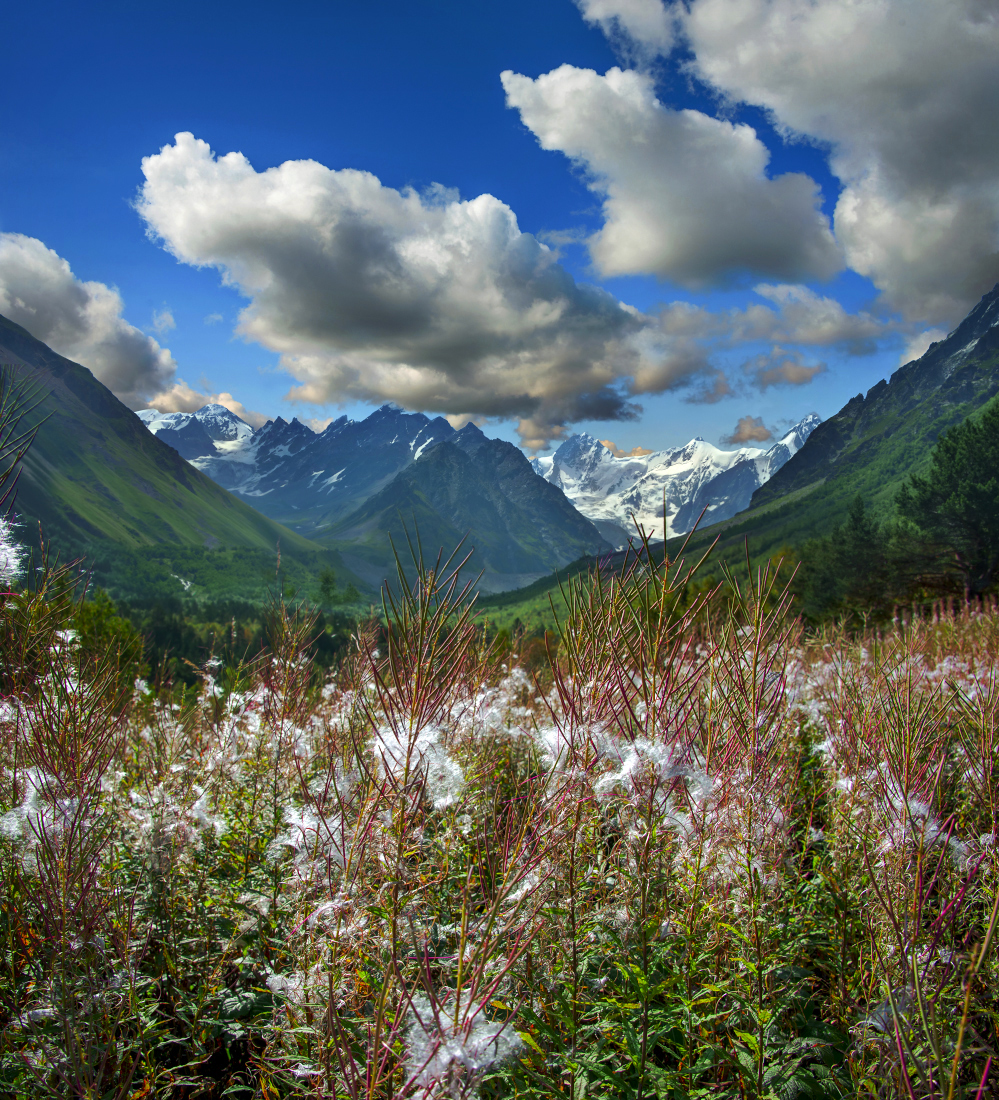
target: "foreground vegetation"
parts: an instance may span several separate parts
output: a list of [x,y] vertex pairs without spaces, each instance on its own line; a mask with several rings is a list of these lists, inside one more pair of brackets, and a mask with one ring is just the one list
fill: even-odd
[[694,598],[683,568],[634,566],[619,577],[570,584],[555,663],[534,677],[521,669],[516,650],[489,644],[445,569],[426,570],[385,609],[385,624],[357,630],[347,659],[319,673],[308,659],[311,623],[277,603],[266,651],[248,663],[208,661],[195,694],[157,693],[122,674],[132,656],[112,641],[101,649],[66,630],[77,609],[70,572],[51,568],[33,589],[0,595],[0,862],[0,1095],[52,1097],[422,1097],[437,1096],[972,1097],[989,1095],[999,1009],[993,943],[999,905],[997,733],[999,610],[987,602],[895,624],[878,635],[802,637],[782,581],[768,568],[720,599]]

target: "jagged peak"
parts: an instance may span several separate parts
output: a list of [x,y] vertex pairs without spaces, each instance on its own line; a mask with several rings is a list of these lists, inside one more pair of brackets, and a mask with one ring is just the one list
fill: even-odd
[[328,436],[334,434],[349,424],[355,423],[345,415],[343,415],[328,424],[319,435]]
[[424,414],[412,413],[391,402],[387,402],[378,408],[365,419],[370,421],[393,418],[392,419],[415,415],[420,416]]

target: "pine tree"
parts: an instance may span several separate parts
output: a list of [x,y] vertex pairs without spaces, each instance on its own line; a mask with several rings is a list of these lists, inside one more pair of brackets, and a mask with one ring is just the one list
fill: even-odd
[[803,562],[796,587],[805,617],[816,622],[835,617],[857,620],[885,618],[890,614],[894,601],[895,587],[888,555],[889,537],[866,508],[862,497],[857,495],[852,502],[847,522],[838,526],[826,537],[810,541],[802,553]]
[[993,400],[980,418],[966,420],[940,437],[932,456],[932,465],[926,477],[912,476],[897,497],[899,513],[939,546],[944,558],[963,580],[966,596],[980,595],[993,583],[999,570],[999,402]]

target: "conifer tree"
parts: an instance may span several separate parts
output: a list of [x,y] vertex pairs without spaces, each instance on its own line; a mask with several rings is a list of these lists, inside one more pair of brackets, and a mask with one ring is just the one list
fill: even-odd
[[993,583],[999,570],[999,402],[993,400],[980,418],[966,420],[940,437],[932,456],[932,466],[926,476],[912,476],[897,497],[898,513],[939,546],[945,559],[962,578],[967,598],[980,595]]

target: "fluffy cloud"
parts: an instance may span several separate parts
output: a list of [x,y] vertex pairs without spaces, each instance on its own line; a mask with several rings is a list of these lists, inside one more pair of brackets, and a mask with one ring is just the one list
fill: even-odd
[[755,341],[774,341],[811,346],[838,347],[851,354],[866,354],[872,351],[878,341],[906,331],[906,327],[895,321],[876,318],[865,311],[850,314],[834,299],[820,295],[800,284],[760,284],[753,288],[757,295],[769,302],[771,306],[755,303],[744,309],[713,311],[685,302],[674,302],[662,308],[658,316],[659,327],[666,336],[674,339],[710,341],[720,346],[734,346]]
[[[137,204],[151,234],[182,262],[217,269],[250,300],[238,321],[241,334],[281,353],[283,366],[298,380],[291,398],[314,403],[391,400],[405,407],[456,415],[517,416],[525,443],[538,447],[567,423],[580,419],[627,419],[638,413],[628,396],[632,378],[645,377],[656,347],[641,340],[651,321],[598,288],[577,284],[545,245],[519,229],[513,211],[489,194],[465,202],[441,188],[426,194],[393,190],[367,172],[329,169],[313,161],[290,161],[258,173],[239,152],[216,158],[207,143],[180,133],[174,143],[142,161],[145,180]],[[659,372],[658,389],[683,383],[668,372]]]
[[[747,103],[763,107],[786,137],[808,139],[829,148],[831,168],[843,183],[834,218],[835,233],[850,267],[868,277],[883,291],[885,304],[916,320],[954,323],[999,277],[999,144],[990,138],[999,106],[999,16],[994,0],[689,0],[660,7],[662,20],[674,19],[692,54],[688,70],[732,104]],[[632,37],[632,53],[666,52],[651,13],[642,21],[627,18],[631,0],[603,0],[599,24]]]
[[624,53],[634,56],[641,61],[669,51],[674,43],[675,15],[664,8],[660,0],[576,0],[586,21],[601,28],[605,35],[621,47]]
[[924,319],[957,319],[999,276],[999,143],[989,139],[999,107],[999,11],[990,0],[695,0],[683,20],[700,76],[731,99],[762,105],[786,131],[830,143],[832,168],[845,184],[836,209],[835,228],[851,267],[874,280],[891,304]]
[[[656,98],[652,75],[613,68],[606,75],[565,65],[535,79],[505,71],[501,77],[509,106],[516,108],[543,148],[563,152],[584,170],[590,188],[603,198],[604,227],[588,241],[592,258],[604,277],[648,272],[689,287],[705,287],[744,271],[788,281],[829,277],[843,265],[826,218],[820,211],[818,187],[809,176],[792,172],[772,179],[766,174],[770,154],[751,127],[718,119],[694,110],[670,110]],[[617,5],[622,22],[627,5]]]
[[739,418],[735,429],[731,434],[722,438],[721,443],[742,445],[755,442],[760,443],[770,441],[773,437],[773,431],[764,425],[763,418],[747,415]]
[[152,327],[161,337],[170,331],[176,328],[176,323],[171,310],[165,307],[159,311],[154,310],[152,317]]
[[68,262],[37,239],[14,233],[0,233],[0,312],[63,355],[86,366],[127,405],[134,409],[145,407],[152,396],[172,384],[177,367],[170,352],[122,318],[123,303],[117,290],[97,281],[80,281],[74,276]]
[[755,388],[763,391],[770,387],[783,385],[800,386],[811,382],[815,376],[827,370],[825,362],[807,363],[799,350],[788,350],[776,345],[770,351],[751,358],[743,366],[744,371],[750,377]]

